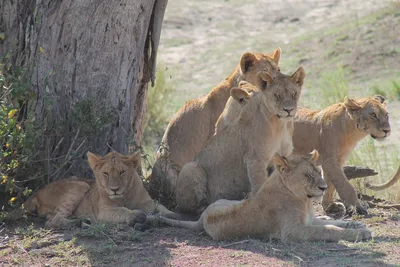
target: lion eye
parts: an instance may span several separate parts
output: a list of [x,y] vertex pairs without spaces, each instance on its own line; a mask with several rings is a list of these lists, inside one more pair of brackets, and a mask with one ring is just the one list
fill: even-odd
[[107,172],[103,172],[103,175],[108,178],[109,177],[109,173]]
[[377,118],[377,117],[376,113],[372,112],[371,114],[370,112],[371,117],[376,118]]
[[121,172],[120,170],[120,174],[122,177],[125,173],[126,172],[122,170]]
[[308,178],[308,179],[313,181],[314,179],[314,177],[309,174],[304,175]]
[[297,92],[293,92],[295,93],[292,93],[292,97],[295,98],[297,96]]
[[280,100],[281,98],[281,96],[275,93],[274,92],[274,97],[275,95],[276,99]]

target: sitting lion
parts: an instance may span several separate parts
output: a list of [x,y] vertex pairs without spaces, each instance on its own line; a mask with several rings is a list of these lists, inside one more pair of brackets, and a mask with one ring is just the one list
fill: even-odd
[[[253,86],[245,81],[241,81],[238,86],[242,88],[242,90],[235,91],[235,89],[231,89],[231,96],[228,100],[224,110],[221,114],[217,121],[215,125],[215,134],[216,134],[233,122],[237,118],[240,113],[242,109],[253,96],[259,92],[258,87]],[[293,145],[292,138],[294,127],[293,120],[287,120],[283,126],[285,128],[283,132],[285,135],[281,140],[281,144],[279,154],[283,156],[287,157],[291,155],[293,150]]]
[[[241,199],[249,192],[254,195],[267,177],[267,165],[271,160],[274,154],[281,149],[282,140],[288,136],[285,124],[294,118],[301,89],[305,75],[304,69],[300,67],[293,75],[289,76],[279,73],[273,78],[268,72],[260,72],[256,85],[261,89],[255,89],[258,93],[254,95],[242,109],[238,117],[229,125],[211,138],[204,149],[199,153],[193,162],[186,163],[179,174],[175,193],[176,203],[181,212],[200,212],[209,204],[221,198],[232,199]],[[230,91],[234,94],[241,90],[246,93],[242,88],[235,88]],[[252,85],[242,83],[241,87]]]
[[163,215],[171,216],[175,214],[161,205],[156,205],[145,190],[142,182],[136,171],[140,161],[140,153],[138,152],[130,156],[125,156],[115,152],[108,153],[105,157],[101,157],[88,152],[87,154],[89,164],[95,175],[96,180],[82,179],[74,177],[53,182],[48,185],[26,201],[23,205],[24,209],[31,214],[35,212],[39,215],[47,218],[46,227],[62,228],[76,223],[76,220],[67,219],[70,215],[80,218],[88,218],[94,222],[108,222],[133,224],[139,222],[143,222],[146,218],[146,214],[157,210]]
[[340,197],[344,201],[347,206],[347,212],[351,214],[355,212],[363,214],[367,214],[367,210],[359,201],[355,190],[346,177],[343,171],[342,167],[348,156],[357,143],[359,141],[368,135],[375,139],[379,140],[389,136],[391,131],[388,114],[384,97],[378,95],[373,97],[368,97],[356,100],[345,97],[344,103],[338,103],[330,106],[322,110],[312,110],[304,108],[298,108],[294,122],[294,132],[293,136],[294,154],[298,154],[305,155],[314,149],[318,150],[321,156],[318,164],[322,165],[324,177],[328,184],[328,189],[323,198],[322,205],[326,211],[333,210],[338,204],[333,202],[335,187]]
[[247,53],[243,54],[238,65],[231,74],[227,77],[207,95],[201,98],[188,101],[185,104],[174,116],[167,127],[162,139],[162,143],[156,155],[156,161],[153,167],[151,175],[147,178],[149,182],[149,192],[151,196],[172,207],[175,204],[170,202],[169,196],[173,195],[178,175],[183,165],[193,160],[195,156],[199,153],[213,134],[216,121],[223,110],[230,95],[230,89],[238,85],[240,81],[244,80],[252,83],[256,82],[257,74],[261,71],[267,71],[273,76],[280,71],[279,66],[279,61],[281,52],[280,47],[268,55],[257,53]]
[[312,198],[319,198],[327,187],[327,185],[321,176],[320,170],[314,165],[318,158],[318,152],[314,151],[308,156],[290,156],[288,160],[277,154],[274,158],[277,171],[273,172],[270,178],[266,180],[261,188],[253,198],[240,201],[221,199],[210,205],[202,214],[199,220],[195,222],[187,221],[181,221],[160,217],[161,221],[169,225],[196,230],[204,230],[215,240],[249,237],[264,237],[268,235],[273,238],[280,238],[283,242],[304,240],[315,241],[331,241],[336,242],[343,239],[352,242],[371,238],[371,232],[360,223],[352,221],[324,220],[314,217]]

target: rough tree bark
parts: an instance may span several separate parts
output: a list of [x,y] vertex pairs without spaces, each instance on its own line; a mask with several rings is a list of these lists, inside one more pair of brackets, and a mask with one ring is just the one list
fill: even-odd
[[141,145],[141,140],[147,83],[152,79],[163,18],[167,0],[125,0],[115,1],[93,0],[0,0],[0,32],[4,33],[5,39],[0,41],[0,52],[2,57],[11,51],[11,62],[13,67],[24,67],[31,83],[30,89],[35,97],[27,104],[27,114],[35,119],[35,125],[44,131],[37,139],[35,159],[43,160],[46,172],[54,180],[71,174],[91,176],[85,158],[87,150],[104,155],[112,149],[127,154],[129,142]]

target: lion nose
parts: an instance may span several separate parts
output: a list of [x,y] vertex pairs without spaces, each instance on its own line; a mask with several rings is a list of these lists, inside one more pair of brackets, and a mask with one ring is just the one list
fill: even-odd
[[385,136],[391,135],[390,134],[391,130],[389,129],[384,129],[382,130],[385,134]]
[[327,188],[327,186],[318,186],[319,189],[323,191],[325,191]]
[[295,109],[292,108],[282,108],[289,114]]
[[119,188],[110,188],[110,190],[111,190],[115,193],[113,194],[117,194],[117,191],[121,188],[117,187]]

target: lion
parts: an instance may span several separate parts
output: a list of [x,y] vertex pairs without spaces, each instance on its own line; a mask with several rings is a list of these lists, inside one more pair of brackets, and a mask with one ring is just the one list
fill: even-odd
[[257,74],[261,71],[267,71],[273,76],[280,71],[279,64],[281,49],[279,48],[267,55],[259,53],[244,53],[241,58],[239,64],[229,76],[227,77],[207,95],[201,98],[191,100],[186,102],[184,106],[174,115],[167,127],[162,140],[161,145],[156,154],[156,160],[151,175],[147,177],[149,193],[153,198],[160,199],[161,203],[173,206],[169,198],[173,193],[178,175],[183,166],[194,159],[214,133],[215,124],[219,116],[222,112],[230,95],[230,89],[237,86],[240,81],[244,80],[252,83],[256,82]]
[[[260,72],[255,86],[260,89],[253,89],[259,92],[252,97],[242,109],[239,115],[232,123],[212,137],[192,162],[185,164],[178,177],[175,193],[175,198],[179,211],[186,213],[201,213],[207,205],[221,198],[232,199],[242,199],[246,193],[255,194],[263,183],[267,174],[267,166],[275,153],[281,149],[282,140],[287,136],[285,124],[294,118],[301,89],[305,75],[304,69],[300,66],[292,76],[279,73],[273,77],[266,71]],[[233,95],[240,90],[246,93],[242,88],[232,88]],[[242,87],[252,85],[240,83]]]
[[157,211],[166,216],[174,216],[175,214],[161,205],[156,205],[150,197],[145,189],[136,169],[140,163],[140,151],[128,156],[122,155],[117,152],[109,152],[104,158],[89,152],[87,154],[89,164],[95,175],[95,180],[85,179],[81,179],[73,177],[53,182],[40,190],[23,204],[24,209],[29,213],[37,213],[39,216],[47,218],[46,226],[53,228],[62,228],[76,224],[79,220],[68,219],[69,215],[79,218],[89,219],[93,222],[127,223],[131,225],[146,221],[146,214]]
[[[243,90],[234,91],[236,90],[234,89],[231,90],[231,96],[228,100],[224,110],[221,114],[217,121],[215,125],[215,134],[216,134],[226,127],[236,119],[242,109],[253,96],[259,92],[259,89],[245,81],[240,81],[239,85]],[[284,125],[285,130],[283,131],[285,135],[282,139],[281,144],[281,148],[279,152],[281,155],[287,157],[292,154],[293,148],[292,138],[294,127],[293,120],[288,120]]]
[[328,184],[328,189],[323,198],[322,205],[325,211],[335,210],[339,204],[333,201],[334,193],[336,189],[347,207],[347,213],[352,214],[356,213],[363,214],[367,214],[367,208],[361,203],[357,197],[356,190],[349,182],[344,173],[342,167],[350,153],[359,141],[368,135],[375,139],[380,140],[385,138],[390,135],[391,131],[385,98],[379,95],[362,98],[357,100],[345,97],[344,101],[330,106],[322,110],[314,110],[303,108],[299,108],[294,119],[294,131],[293,136],[294,154],[299,154],[304,155],[316,148],[321,155],[318,164],[322,166],[324,177]]
[[240,201],[221,199],[208,206],[197,221],[182,221],[166,218],[161,216],[160,221],[172,226],[185,228],[199,231],[203,230],[215,240],[249,237],[267,237],[280,239],[285,243],[289,241],[327,241],[336,242],[340,240],[355,241],[371,239],[371,232],[362,224],[355,221],[325,220],[314,217],[312,198],[319,198],[328,186],[321,176],[321,172],[315,165],[318,159],[318,152],[314,150],[310,155],[304,156],[292,155],[288,159],[277,154],[273,158],[277,170],[266,180],[254,197]]

